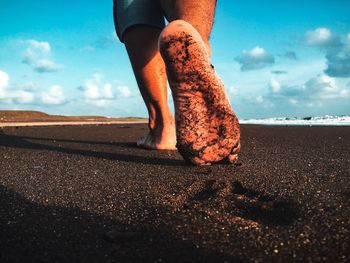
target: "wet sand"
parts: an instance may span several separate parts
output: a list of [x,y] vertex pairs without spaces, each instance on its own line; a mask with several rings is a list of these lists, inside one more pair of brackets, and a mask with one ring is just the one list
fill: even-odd
[[298,127],[242,125],[242,151],[237,165],[220,165],[197,167],[186,164],[176,151],[151,151],[135,148],[135,139],[147,131],[146,124],[108,125],[0,128],[0,262],[283,262],[348,262],[350,257],[350,150],[350,127]]

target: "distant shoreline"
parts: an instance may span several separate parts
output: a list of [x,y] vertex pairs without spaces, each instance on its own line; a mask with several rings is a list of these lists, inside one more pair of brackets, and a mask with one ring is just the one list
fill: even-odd
[[[138,117],[125,117],[117,118],[101,116],[75,116],[51,115],[37,111],[13,111],[9,110],[5,111],[0,111],[0,127],[14,127],[37,126],[50,126],[73,125],[100,125],[123,124],[128,124],[147,123],[149,119]],[[308,117],[300,118],[296,117],[292,118],[284,117],[280,117],[260,119],[240,119],[240,124],[249,125],[286,126],[350,126],[350,116],[334,116],[324,115],[326,116],[314,117]]]
[[144,120],[134,121],[124,121],[120,120],[122,121],[109,121],[111,122],[103,121],[73,121],[66,121],[38,122],[0,122],[0,127],[30,127],[39,126],[37,127],[44,126],[61,126],[88,125],[103,125],[124,124],[139,124],[146,123],[148,122]]
[[120,124],[143,123],[147,123],[148,120],[145,118],[132,117],[118,118],[113,118],[101,116],[74,116],[52,115],[37,111],[0,111],[0,127],[13,127],[36,126],[50,126],[73,125],[99,125]]
[[[57,126],[67,126],[100,125],[104,125],[127,124],[148,124],[147,120],[132,120],[128,121],[119,120],[115,121],[65,121],[37,122],[0,122],[0,128],[9,127],[36,127]],[[342,127],[342,126],[346,127],[350,126],[350,124],[345,123],[334,124],[336,123],[277,123],[252,123],[243,121],[239,124],[246,126],[304,126],[331,126]]]

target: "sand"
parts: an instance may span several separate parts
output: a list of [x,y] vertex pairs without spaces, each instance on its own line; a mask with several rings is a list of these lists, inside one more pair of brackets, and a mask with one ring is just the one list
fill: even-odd
[[186,164],[176,151],[151,151],[135,148],[136,138],[148,131],[145,124],[65,126],[47,127],[9,127],[0,129],[0,262],[283,262],[320,262],[348,262],[350,254],[350,180],[350,127],[286,127],[242,125],[242,152],[236,165],[221,165],[197,167]]
[[75,116],[53,115],[47,114],[43,112],[38,111],[12,110],[0,110],[0,127],[5,127],[46,126],[78,125],[95,125],[102,124],[106,125],[111,124],[118,124],[141,123],[147,123],[148,120],[144,118],[133,117],[121,118],[115,118],[100,116]]

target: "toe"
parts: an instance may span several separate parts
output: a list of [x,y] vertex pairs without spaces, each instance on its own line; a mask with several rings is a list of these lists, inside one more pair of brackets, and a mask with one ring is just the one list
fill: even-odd
[[226,159],[229,164],[234,164],[238,159],[238,154],[231,154],[226,158],[228,159]]
[[207,162],[201,158],[196,157],[192,159],[189,161],[193,164],[200,166],[207,165],[211,165],[211,163],[209,162]]
[[241,150],[241,146],[240,141],[238,142],[237,143],[232,149],[231,153],[234,154],[238,154]]
[[234,164],[238,159],[238,153],[239,153],[241,149],[241,145],[239,141],[232,149],[230,155],[226,157],[226,161],[231,164]]

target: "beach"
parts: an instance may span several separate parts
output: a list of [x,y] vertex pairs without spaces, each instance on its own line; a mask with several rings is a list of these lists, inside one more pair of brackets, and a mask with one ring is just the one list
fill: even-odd
[[125,123],[105,125],[63,125],[51,127],[0,127],[0,262],[348,262],[350,258],[350,127],[333,126],[274,126],[242,125],[242,151],[235,165],[220,164],[209,166],[194,166],[186,163],[176,151],[152,151],[136,148],[135,140],[147,132],[147,125]]

